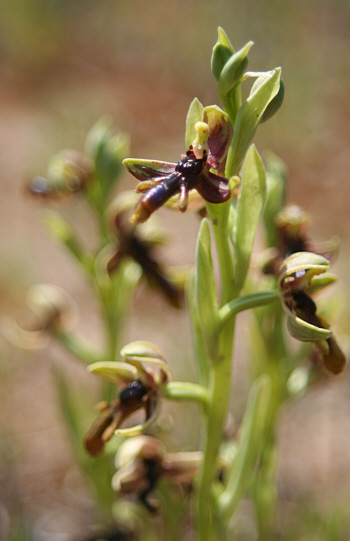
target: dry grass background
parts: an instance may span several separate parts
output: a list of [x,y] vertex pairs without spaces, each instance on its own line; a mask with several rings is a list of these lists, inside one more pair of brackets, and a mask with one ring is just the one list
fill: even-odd
[[[289,170],[288,202],[298,203],[313,214],[312,237],[320,241],[338,234],[342,239],[342,250],[334,270],[341,276],[337,290],[345,315],[338,325],[346,346],[349,316],[348,256],[350,247],[348,173],[350,169],[350,4],[345,0],[278,1],[268,0],[149,1],[69,1],[19,0],[10,3],[1,0],[0,41],[0,299],[1,313],[11,313],[24,322],[29,317],[24,304],[25,290],[32,284],[49,281],[65,288],[77,301],[81,314],[80,329],[99,343],[102,339],[98,310],[91,291],[68,256],[50,240],[43,227],[40,207],[24,199],[21,186],[29,176],[44,173],[49,155],[65,147],[81,149],[87,130],[103,113],[111,114],[117,128],[132,134],[132,155],[175,161],[183,151],[184,122],[189,103],[195,95],[205,104],[218,103],[215,85],[210,73],[210,55],[217,36],[217,25],[223,26],[236,49],[253,38],[250,68],[266,70],[282,64],[286,88],[285,104],[276,117],[261,128],[257,140],[258,150],[271,149],[285,161]],[[73,462],[53,386],[52,363],[65,367],[82,391],[93,386],[83,367],[55,345],[35,356],[22,355],[0,338],[0,539],[6,539],[6,513],[30,521],[39,540],[62,541],[80,539],[93,519],[93,505]],[[279,479],[282,500],[315,505],[327,510],[350,502],[349,373],[333,381],[327,381],[282,413],[279,433],[281,444]],[[160,298],[153,298],[145,287],[138,291],[125,340],[148,338],[159,344],[168,356],[176,378],[186,378],[191,359],[187,314],[171,313]],[[163,256],[168,262],[192,264],[198,222],[190,215],[179,217],[162,210],[160,216],[173,241]],[[175,410],[173,443],[180,448],[197,442],[192,433],[196,422],[196,410],[182,406]],[[74,221],[85,243],[94,244],[95,228],[83,203],[62,209],[66,219]],[[236,381],[246,381],[244,336],[242,328],[235,371]],[[244,399],[236,382],[233,405],[240,413]],[[135,183],[124,175],[123,184],[131,188]],[[189,419],[188,425],[182,422],[184,413]]]

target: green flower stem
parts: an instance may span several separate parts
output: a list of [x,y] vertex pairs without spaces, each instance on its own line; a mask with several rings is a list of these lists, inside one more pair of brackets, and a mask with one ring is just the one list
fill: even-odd
[[61,331],[61,332],[54,333],[56,337],[63,346],[69,351],[87,364],[98,362],[104,362],[111,359],[106,358],[94,351],[94,345],[89,342],[86,338],[81,335],[77,333],[70,333]]
[[[223,434],[223,429],[227,413],[231,383],[231,370],[235,322],[235,318],[230,318],[222,328],[218,337],[219,349],[219,357],[212,360],[212,365],[209,377],[209,392],[206,439],[203,464],[198,491],[198,540],[203,541],[212,541],[218,538],[214,532],[217,527],[214,523],[214,501],[212,491],[212,487],[217,465],[217,458]],[[233,259],[227,231],[229,208],[230,202],[220,205],[207,205],[212,224],[218,257],[221,280],[221,306],[229,302],[234,298],[233,267]]]
[[225,522],[229,521],[243,495],[251,476],[254,465],[258,457],[263,444],[266,426],[266,421],[269,411],[269,407],[271,392],[271,380],[267,375],[263,375],[254,383],[251,389],[246,410],[242,424],[240,443],[228,480],[226,489],[220,496],[218,500],[218,510],[220,518]]
[[241,85],[239,82],[234,89],[226,96],[220,96],[222,101],[224,110],[228,115],[233,127],[235,124],[237,113],[239,109],[242,104],[242,100]]
[[204,386],[193,383],[187,382],[169,382],[161,391],[161,393],[165,398],[173,400],[182,400],[195,401],[207,406],[208,398],[208,391]]
[[247,295],[237,298],[227,303],[220,309],[218,314],[220,323],[219,323],[222,327],[229,320],[233,317],[240,312],[253,308],[264,306],[279,300],[278,292],[274,291],[266,291]]
[[223,428],[227,413],[231,383],[231,357],[233,342],[234,328],[231,321],[226,327],[221,335],[220,346],[220,351],[227,353],[221,357],[220,361],[213,364],[210,376],[209,397],[207,423],[206,445],[205,444],[203,465],[198,494],[198,537],[199,541],[211,541],[218,540],[216,532],[220,526],[214,523],[214,501],[212,487],[217,468],[217,458],[223,434]]

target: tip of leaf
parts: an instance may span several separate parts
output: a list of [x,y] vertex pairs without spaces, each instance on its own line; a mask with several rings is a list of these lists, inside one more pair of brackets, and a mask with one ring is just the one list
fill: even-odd
[[226,34],[222,27],[219,26],[218,29],[218,39],[217,43],[220,44],[228,49],[233,53],[234,51],[233,47]]

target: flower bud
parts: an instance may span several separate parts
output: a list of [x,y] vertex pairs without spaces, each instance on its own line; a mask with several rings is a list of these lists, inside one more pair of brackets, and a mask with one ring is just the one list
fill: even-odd
[[225,65],[234,53],[234,50],[226,34],[220,26],[218,29],[218,40],[213,49],[211,60],[211,69],[214,76],[217,81],[219,81],[222,70]]
[[249,51],[253,44],[251,40],[241,49],[237,52],[232,55],[227,61],[223,67],[220,75],[218,87],[218,91],[220,95],[226,97],[235,87],[237,85],[244,74],[248,65],[248,55]]

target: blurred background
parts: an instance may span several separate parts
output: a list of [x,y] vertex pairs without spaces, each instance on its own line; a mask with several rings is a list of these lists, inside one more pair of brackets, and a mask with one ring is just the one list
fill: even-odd
[[[330,294],[339,296],[344,316],[339,322],[339,338],[345,346],[349,317],[348,261],[350,244],[348,175],[350,168],[350,9],[349,0],[209,0],[203,1],[79,0],[0,0],[0,254],[0,312],[28,319],[24,298],[27,287],[38,282],[52,282],[70,291],[81,311],[81,330],[99,344],[102,330],[96,303],[87,283],[61,248],[53,243],[42,224],[41,206],[23,197],[23,185],[31,176],[45,174],[49,156],[65,147],[82,150],[88,129],[104,114],[110,114],[117,129],[131,133],[131,156],[177,161],[184,150],[184,125],[189,104],[195,96],[205,105],[219,103],[210,67],[211,50],[217,39],[217,27],[222,25],[236,50],[252,39],[255,44],[250,53],[250,70],[262,71],[282,66],[286,90],[284,105],[276,117],[259,128],[256,141],[259,152],[271,149],[285,161],[289,174],[287,202],[299,204],[312,214],[311,237],[318,242],[336,235],[343,240],[340,255],[333,269],[341,278]],[[83,539],[87,527],[93,523],[93,504],[73,462],[52,381],[52,364],[60,363],[83,390],[92,385],[83,367],[56,345],[34,356],[17,352],[0,337],[0,539],[12,539],[6,526],[14,516],[22,533],[17,539],[29,539],[32,531],[35,539],[61,541]],[[314,390],[285,411],[280,426],[281,451],[279,477],[282,499],[303,502],[322,513],[344,508],[350,501],[350,406],[349,377],[348,373]],[[167,314],[162,300],[156,298],[146,318],[143,311],[152,296],[143,288],[137,294],[126,339],[151,339],[165,350],[176,379],[185,379],[192,369],[187,314]],[[176,215],[162,210],[160,214],[172,242],[164,254],[169,263],[192,264],[198,221],[188,214],[180,221]],[[199,435],[192,434],[197,411],[182,405],[173,416],[176,447],[197,446]],[[65,217],[75,223],[84,241],[93,244],[95,227],[84,204],[63,209]],[[240,413],[245,398],[235,394],[232,403]],[[125,173],[122,185],[131,189],[136,183]],[[182,362],[173,364],[175,347],[180,347]],[[181,420],[184,414],[191,416],[187,426]],[[235,369],[239,381],[241,368],[239,360]]]

